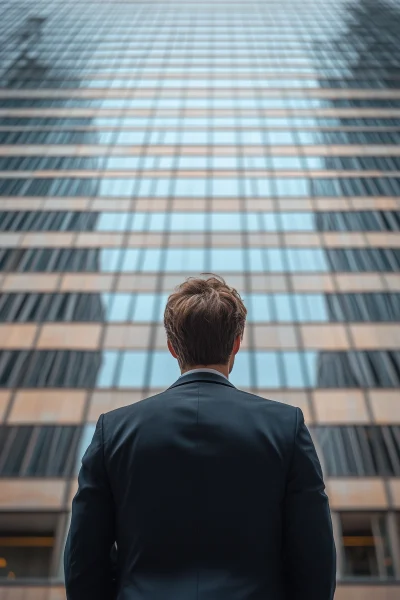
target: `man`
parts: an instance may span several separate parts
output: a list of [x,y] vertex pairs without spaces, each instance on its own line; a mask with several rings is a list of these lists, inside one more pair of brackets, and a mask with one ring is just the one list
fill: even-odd
[[[238,292],[213,275],[207,279],[189,278],[168,299],[164,319],[169,351],[177,360],[183,375],[164,392],[137,403],[100,416],[92,442],[82,460],[78,491],[73,501],[72,520],[65,552],[65,575],[68,600],[210,600],[332,600],[335,588],[335,551],[330,514],[319,462],[300,409],[238,390],[227,380],[242,340],[247,312]],[[110,552],[115,541],[117,546],[115,590],[112,583]]]

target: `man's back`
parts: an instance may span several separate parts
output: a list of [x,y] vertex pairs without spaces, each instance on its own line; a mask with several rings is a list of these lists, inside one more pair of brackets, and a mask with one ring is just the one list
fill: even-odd
[[[72,525],[66,552],[66,578],[68,598],[82,598],[74,590],[82,590],[82,578],[87,577],[85,600],[107,600],[111,592],[106,562],[100,554],[116,540],[118,549],[117,578],[117,600],[331,600],[334,592],[334,549],[329,509],[318,461],[300,410],[239,391],[222,376],[204,372],[185,375],[163,393],[100,417],[94,440],[84,458],[80,478],[80,490],[74,502],[75,523],[79,524],[79,533]],[[84,508],[97,492],[98,485],[102,491],[90,514]],[[89,574],[95,560],[101,568]],[[92,552],[88,566],[86,552]]]

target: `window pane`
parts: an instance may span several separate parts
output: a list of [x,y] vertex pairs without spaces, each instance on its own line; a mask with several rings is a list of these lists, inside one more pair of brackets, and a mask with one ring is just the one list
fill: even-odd
[[117,387],[126,387],[128,388],[143,387],[146,364],[148,355],[146,352],[136,351],[129,351],[127,352],[122,352],[122,358],[120,371],[118,377]]

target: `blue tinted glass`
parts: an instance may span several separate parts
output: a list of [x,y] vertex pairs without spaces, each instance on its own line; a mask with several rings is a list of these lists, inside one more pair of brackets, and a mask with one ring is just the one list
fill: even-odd
[[116,272],[117,268],[121,254],[121,249],[100,249],[99,252],[99,268],[100,272]]
[[121,131],[118,136],[116,144],[128,144],[132,145],[139,144],[143,144],[145,140],[146,131]]
[[104,212],[99,214],[96,224],[96,230],[101,231],[122,231],[127,228],[128,214],[121,212]]
[[289,270],[293,272],[300,271],[298,272],[315,271],[326,271],[328,268],[324,250],[316,248],[311,249],[297,248],[289,248],[286,250],[289,263]]
[[282,352],[281,355],[285,376],[285,387],[306,387],[307,383],[300,359],[300,353],[296,352]]
[[135,180],[126,178],[127,179],[107,178],[99,179],[99,186],[98,190],[97,195],[104,197],[110,196],[111,197],[130,197],[133,191]]
[[294,317],[291,299],[293,298],[288,294],[273,294],[272,297],[274,305],[275,313],[277,321],[291,321],[295,320]]
[[241,219],[241,215],[238,213],[211,213],[211,229],[214,231],[238,231],[242,229]]
[[266,231],[270,231],[274,232],[278,230],[277,221],[277,215],[274,213],[270,213],[266,212],[261,214],[263,225],[263,229]]
[[270,158],[266,156],[246,156],[246,155],[242,158],[245,169],[270,169]]
[[250,248],[246,250],[249,263],[249,268],[251,272],[264,271],[265,269],[265,250],[260,248]]
[[118,376],[117,387],[143,387],[146,364],[148,353],[141,351],[130,351],[128,352],[123,352],[120,371]]
[[264,388],[276,388],[282,385],[277,354],[278,353],[266,351],[259,351],[254,353],[256,369],[257,386]]
[[96,387],[109,387],[113,386],[114,382],[114,376],[119,354],[117,351],[109,351],[103,352],[101,356],[102,360],[101,366],[97,375],[96,382]]
[[175,189],[175,195],[178,197],[204,197],[206,192],[206,180],[198,178],[189,178],[185,179],[181,178],[176,180]]
[[226,249],[212,248],[210,252],[211,254],[211,267],[212,271],[231,272],[235,272],[240,271],[244,269],[244,255],[242,249]]
[[213,130],[212,133],[212,143],[216,145],[221,145],[228,144],[232,145],[236,143],[236,132],[227,130]]
[[312,156],[307,156],[303,158],[306,162],[307,168],[311,170],[324,170],[328,168],[327,163],[328,162],[327,158],[320,156],[310,157]]
[[204,156],[181,156],[178,163],[179,169],[207,169],[208,165],[208,157]]
[[177,360],[173,358],[171,354],[167,351],[156,351],[152,353],[152,362],[150,380],[150,386],[155,388],[159,387],[163,388],[168,387],[176,381],[180,375],[180,372]]
[[292,132],[288,131],[280,131],[268,130],[268,138],[269,144],[274,145],[294,145],[295,141]]
[[301,321],[328,321],[329,319],[326,302],[324,296],[321,294],[295,294],[294,297],[298,319]]
[[310,195],[310,188],[308,179],[282,178],[275,178],[276,189],[276,193],[278,197],[304,197]]
[[140,157],[134,156],[112,156],[107,159],[107,170],[129,170],[138,169],[140,162]]
[[281,272],[286,271],[286,266],[284,262],[284,250],[279,248],[268,248],[268,249],[263,250],[267,265],[267,270],[270,272]]
[[145,322],[152,321],[154,317],[154,309],[156,300],[156,296],[153,294],[147,294],[141,293],[136,295],[135,301],[133,307],[132,321]]
[[249,131],[245,130],[241,132],[241,140],[242,144],[249,145],[259,145],[263,144],[263,136],[261,132],[256,130],[253,130]]
[[252,294],[249,299],[249,302],[247,306],[249,312],[248,317],[249,321],[265,322],[269,322],[273,320],[271,309],[271,296],[266,294]]
[[166,230],[167,214],[165,213],[150,213],[147,220],[148,226],[148,230],[158,232]]
[[136,248],[132,248],[128,249],[125,249],[124,252],[122,264],[121,269],[123,271],[134,271],[138,270],[139,264],[139,259],[141,250]]
[[306,366],[308,382],[308,385],[312,387],[318,387],[318,380],[320,357],[320,353],[312,351],[308,351],[303,353],[303,359]]
[[130,224],[130,230],[133,231],[142,231],[146,228],[146,224],[148,221],[150,217],[149,213],[142,212],[138,212],[133,214],[133,216],[132,220]]
[[170,213],[170,225],[171,231],[205,231],[205,213],[194,213],[188,212],[186,213]]
[[157,318],[156,320],[161,321],[163,321],[165,309],[167,301],[169,294],[160,294],[157,298],[158,313]]
[[255,182],[256,184],[256,195],[259,197],[270,197],[272,193],[271,184],[271,179],[267,178],[256,178]]
[[233,369],[230,375],[230,380],[235,386],[244,387],[251,387],[250,366],[250,356],[249,352],[245,351],[240,351],[236,354]]
[[280,215],[281,226],[284,231],[309,231],[316,230],[314,219],[314,214],[305,212],[292,212],[288,213],[282,212]]
[[237,197],[239,194],[239,183],[238,179],[218,178],[212,180],[212,195],[216,197]]
[[152,272],[160,270],[161,259],[163,254],[163,249],[147,248],[144,251],[144,255],[139,267],[141,271],[150,271]]
[[261,219],[260,214],[258,213],[244,213],[245,229],[248,231],[258,231],[262,230]]
[[132,301],[132,294],[115,294],[113,297],[113,302],[112,302],[107,316],[110,321],[125,321],[129,320],[129,311]]
[[272,163],[272,167],[277,170],[302,170],[302,165],[301,160],[299,156],[278,156],[272,155],[271,158]]
[[190,271],[199,272],[204,270],[205,266],[205,253],[203,249],[197,249],[187,248],[183,251],[182,249],[168,248],[166,251],[166,266],[165,264],[166,271],[183,271],[185,272]]

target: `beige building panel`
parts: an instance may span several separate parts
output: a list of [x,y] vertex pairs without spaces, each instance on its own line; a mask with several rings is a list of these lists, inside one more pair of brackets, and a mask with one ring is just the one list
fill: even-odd
[[[277,292],[285,292],[289,291],[289,280],[288,276],[284,275],[272,274],[256,274],[252,273],[249,275],[250,285],[251,289],[253,293],[262,292],[262,293]],[[239,293],[244,294],[244,289],[242,285],[240,289],[238,289]],[[232,285],[230,278],[229,280],[229,284]]]
[[400,325],[393,323],[357,323],[349,326],[352,335],[354,346],[358,349],[395,349],[400,347]]
[[[286,245],[296,247],[321,247],[321,241],[319,233],[308,232],[298,232],[294,233],[284,233],[283,236]],[[277,241],[276,246],[280,246],[281,244],[277,235],[278,240]]]
[[87,273],[83,274],[79,273],[71,273],[63,276],[61,282],[60,291],[65,292],[69,291],[84,292],[109,292],[113,285],[115,275],[102,273],[97,274],[91,273]]
[[21,246],[21,241],[24,235],[16,232],[1,231],[0,240],[0,246],[6,248],[15,248]]
[[4,211],[9,210],[15,211],[16,210],[24,211],[35,210],[39,210],[43,208],[44,202],[42,198],[30,198],[25,197],[8,199],[4,197],[0,199],[0,210]]
[[323,240],[323,245],[329,247],[365,247],[366,243],[362,232],[324,232],[321,236]]
[[44,587],[38,586],[30,586],[9,585],[5,586],[0,586],[0,600],[65,600],[65,588],[62,586],[48,586]]
[[44,199],[43,204],[43,210],[72,210],[70,211],[88,210],[93,199],[86,197],[67,197],[69,198],[61,197],[51,197]]
[[335,595],[335,600],[399,600],[400,596],[400,586],[396,585],[373,585],[367,584],[363,586],[361,585],[338,585]]
[[340,292],[366,292],[381,291],[385,289],[380,273],[338,273],[335,277]]
[[[200,233],[192,233],[183,232],[179,233],[171,233],[168,238],[168,245],[172,247],[176,247],[178,248],[182,247],[186,248],[197,247],[204,247],[206,243],[206,235],[204,232]],[[160,247],[163,242],[164,238],[163,234],[153,234],[148,236],[151,241],[151,245],[156,247]],[[143,236],[143,245],[148,245],[146,236]]]
[[296,349],[298,345],[296,338],[296,328],[292,325],[275,325],[255,324],[253,328],[254,344],[256,349]]
[[101,233],[97,232],[86,232],[82,233],[78,233],[76,237],[75,244],[76,247],[93,248],[104,248],[121,247],[124,242],[124,234],[115,232],[105,232]]
[[5,276],[3,280],[2,287],[2,292],[51,292],[56,290],[60,276],[56,273],[13,273]]
[[299,327],[305,348],[326,350],[346,350],[349,346],[349,342],[347,338],[346,329],[344,325],[332,323],[328,325],[300,324]]
[[389,480],[389,487],[390,493],[392,500],[393,505],[396,510],[400,510],[400,478],[395,478],[397,479],[392,478],[394,479]]
[[65,489],[65,481],[57,479],[42,479],[23,479],[19,480],[13,479],[2,479],[0,489],[0,510],[11,510],[15,511],[22,510],[59,510],[63,508],[63,497]]
[[33,390],[19,390],[16,395],[8,421],[8,423],[16,424],[37,423],[48,423],[67,424],[80,422],[82,418],[86,396],[86,392],[74,390],[59,390],[35,389]]
[[124,324],[112,324],[106,327],[104,342],[104,348],[109,349],[126,349],[130,348],[145,349],[149,347],[151,327],[146,324]]
[[389,197],[351,197],[351,205],[354,210],[394,210],[398,209],[397,198]]
[[392,273],[394,274],[386,273],[382,275],[388,290],[393,291],[400,291],[400,277],[398,273]]
[[315,390],[312,394],[317,424],[364,424],[369,422],[369,418],[365,400],[363,393],[357,390],[339,390]]
[[11,392],[7,391],[0,391],[0,424],[3,420],[8,406],[8,404],[11,398]]
[[334,292],[335,290],[334,280],[330,274],[314,274],[310,273],[306,274],[300,274],[293,273],[291,277],[292,284],[295,292],[316,292],[320,291],[325,292]]
[[[140,212],[144,211],[145,212],[163,212],[169,210],[171,200],[164,198],[138,198],[132,201],[135,211]],[[174,199],[173,202],[174,210],[188,210],[184,208],[190,204],[192,210],[203,210],[203,208],[193,208],[195,206],[205,206],[205,200],[195,200],[189,203],[186,201]],[[175,203],[180,202],[180,205]],[[179,205],[182,208],[178,208]]]
[[35,338],[37,327],[35,324],[20,324],[16,324],[0,324],[0,348],[9,349],[22,349],[31,347]]
[[[243,202],[247,211],[264,211],[269,212],[274,210],[275,205],[274,200],[270,199],[246,198]],[[213,210],[217,211],[234,210],[242,210],[241,206],[241,202],[237,199],[238,207],[237,209],[226,208],[226,202],[222,203],[217,199],[213,199]],[[300,207],[299,210],[303,210]]]
[[32,247],[71,247],[75,236],[74,232],[30,232],[25,234],[22,240],[21,247],[25,248]]
[[398,232],[365,232],[365,236],[367,245],[378,247],[396,248],[400,247],[400,236]]
[[[145,397],[141,391],[133,391],[127,392],[118,390],[112,391],[98,390],[93,392],[87,417],[88,422],[97,422],[100,415],[115,409],[135,403],[141,400]],[[153,391],[147,395],[153,395]]]
[[386,389],[376,390],[370,389],[369,394],[370,403],[375,423],[381,424],[400,424],[400,403],[399,390]]
[[90,209],[92,211],[108,211],[112,210],[114,212],[127,211],[131,210],[132,206],[132,200],[128,199],[113,199],[112,203],[108,200],[104,200],[100,198],[96,198],[91,200]]
[[52,323],[43,325],[38,338],[37,347],[40,349],[62,349],[93,350],[98,349],[100,342],[100,338],[102,330],[102,325],[98,324],[63,323],[55,324]]
[[142,292],[152,292],[156,291],[157,287],[158,278],[157,274],[146,274],[135,273],[131,274],[122,274],[118,276],[116,287],[116,292],[135,292],[133,291]]
[[376,478],[341,478],[329,479],[326,480],[327,493],[329,497],[331,510],[346,510],[387,509],[387,501],[384,483],[382,479]]

